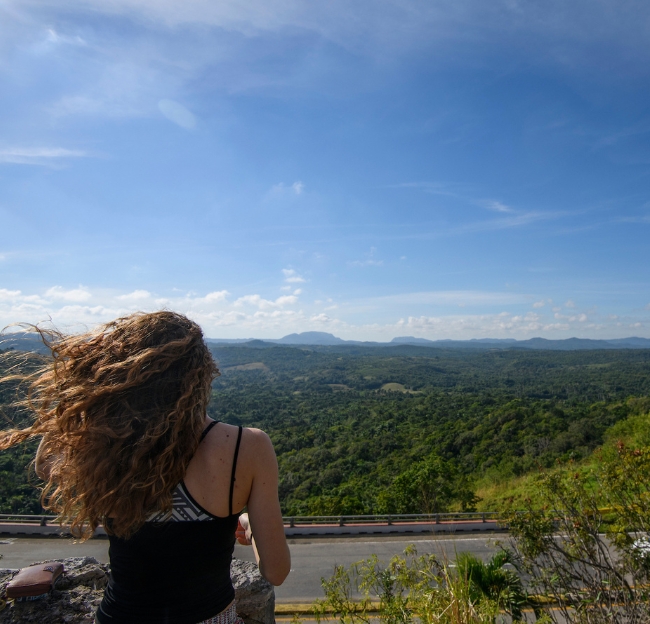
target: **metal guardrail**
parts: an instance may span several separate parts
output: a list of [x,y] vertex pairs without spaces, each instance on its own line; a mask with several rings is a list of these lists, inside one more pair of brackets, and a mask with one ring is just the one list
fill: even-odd
[[367,515],[343,515],[321,516],[291,516],[283,517],[284,524],[293,527],[297,525],[333,525],[344,526],[354,524],[385,524],[390,525],[394,524],[425,523],[435,523],[459,521],[479,521],[484,522],[498,520],[502,516],[497,512],[462,512],[452,513],[422,514],[389,514]]
[[[390,525],[395,524],[412,524],[433,523],[438,524],[443,522],[474,521],[488,522],[500,519],[500,514],[496,512],[459,512],[457,513],[420,514],[390,514],[368,515],[342,515],[320,516],[287,516],[283,517],[284,524],[290,527],[309,525],[336,525],[341,526],[361,524],[365,525],[382,524]],[[48,515],[0,514],[0,523],[36,524],[42,526],[56,523],[57,516]]]
[[50,523],[55,523],[57,516],[53,515],[34,515],[12,514],[0,514],[0,523],[36,524],[42,526],[46,526]]

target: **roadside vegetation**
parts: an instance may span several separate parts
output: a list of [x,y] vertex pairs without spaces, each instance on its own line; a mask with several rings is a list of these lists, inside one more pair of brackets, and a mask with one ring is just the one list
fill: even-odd
[[[408,547],[403,557],[395,557],[385,564],[375,557],[356,563],[348,569],[337,567],[330,579],[322,579],[325,598],[314,605],[315,617],[333,616],[343,624],[368,624],[373,617],[394,624],[490,624],[525,621],[560,624],[639,624],[650,622],[650,476],[649,415],[643,414],[623,421],[616,428],[622,439],[611,441],[594,454],[594,461],[578,470],[573,465],[542,472],[531,479],[538,497],[524,501],[524,509],[512,507],[504,513],[504,521],[509,527],[509,535],[489,562],[482,562],[471,554],[461,553],[451,562],[432,555],[418,556],[413,547]],[[362,599],[352,599],[356,592]]]

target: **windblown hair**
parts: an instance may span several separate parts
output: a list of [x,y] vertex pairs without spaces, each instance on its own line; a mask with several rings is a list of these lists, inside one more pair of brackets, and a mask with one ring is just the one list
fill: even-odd
[[49,465],[49,477],[40,498],[44,508],[57,512],[61,521],[69,524],[73,535],[88,539],[100,523],[119,537],[129,537],[156,511],[171,511],[172,491],[183,478],[189,463],[197,448],[211,394],[211,383],[219,373],[198,325],[178,313],[163,311],[154,313],[138,313],[115,320],[90,333],[69,336],[33,327],[53,353],[48,365],[29,377],[30,389],[25,404],[36,414],[35,422],[29,427],[0,433],[0,450],[37,436],[43,436],[40,454]]

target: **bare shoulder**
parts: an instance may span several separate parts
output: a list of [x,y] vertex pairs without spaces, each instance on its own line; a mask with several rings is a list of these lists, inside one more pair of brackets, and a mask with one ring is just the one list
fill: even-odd
[[244,428],[243,430],[244,434],[249,442],[253,445],[257,447],[262,448],[272,447],[272,443],[270,437],[263,430],[255,428]]
[[275,462],[275,454],[272,442],[269,436],[262,430],[255,428],[244,428],[242,438],[241,452],[255,464],[266,464],[270,461]]

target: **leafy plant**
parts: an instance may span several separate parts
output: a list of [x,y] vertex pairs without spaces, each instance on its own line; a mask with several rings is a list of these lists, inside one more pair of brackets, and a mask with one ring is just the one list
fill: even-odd
[[[507,611],[515,620],[521,617],[520,607],[524,596],[518,577],[502,568],[508,557],[500,553],[487,564],[464,556],[459,557],[456,568],[432,555],[418,556],[414,547],[409,545],[403,556],[395,556],[384,566],[375,555],[348,568],[337,567],[332,577],[322,580],[325,598],[315,603],[314,612],[318,621],[327,615],[333,614],[343,624],[367,623],[376,616],[388,624],[410,624],[416,621],[426,624],[492,624],[502,618],[501,611]],[[354,589],[360,593],[360,601],[353,600]]]
[[467,579],[474,602],[484,596],[496,602],[499,608],[511,614],[515,622],[522,619],[522,609],[528,598],[524,590],[519,576],[510,570],[504,569],[505,565],[511,563],[511,554],[507,551],[503,550],[496,553],[487,564],[470,553],[460,553],[457,558],[457,567],[459,576]]
[[519,571],[530,576],[530,590],[542,595],[536,606],[536,612],[554,622],[599,624],[612,623],[638,624],[650,621],[650,596],[648,590],[650,563],[642,546],[650,520],[650,448],[630,449],[620,442],[612,455],[601,454],[601,464],[588,475],[571,471],[542,474],[537,482],[548,504],[543,508],[529,508],[525,513],[511,512],[507,520],[512,538],[510,547],[512,559]]

